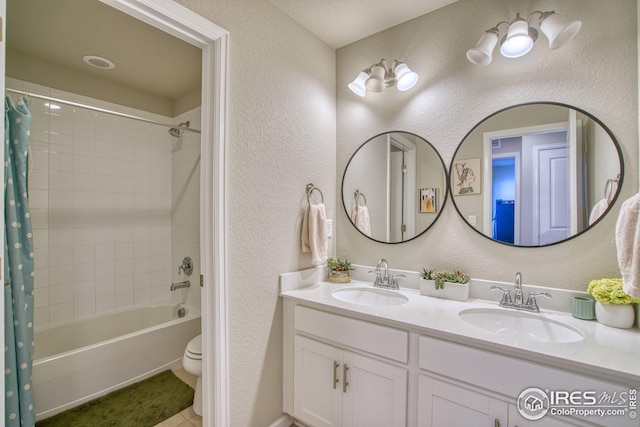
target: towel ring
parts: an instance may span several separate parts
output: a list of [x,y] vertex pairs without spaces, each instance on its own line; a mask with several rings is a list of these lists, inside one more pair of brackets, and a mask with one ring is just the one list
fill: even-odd
[[315,187],[312,183],[309,183],[306,187],[307,200],[310,205],[310,197],[314,190],[318,191],[320,194],[321,198],[321,202],[324,203],[324,197],[322,192],[319,188]]
[[616,183],[616,185],[619,181],[619,174],[616,179],[607,179],[605,186],[604,193],[604,198],[609,202],[611,201],[613,193],[613,184]]
[[[354,197],[356,206],[366,206],[367,204],[366,196],[358,190],[356,189],[354,193]],[[359,205],[359,200],[361,196],[363,200],[363,205]]]

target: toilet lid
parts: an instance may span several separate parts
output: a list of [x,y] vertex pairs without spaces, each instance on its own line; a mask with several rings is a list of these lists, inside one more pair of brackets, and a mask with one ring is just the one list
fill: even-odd
[[201,335],[199,335],[189,341],[186,348],[187,352],[195,356],[201,356],[202,352],[202,344]]

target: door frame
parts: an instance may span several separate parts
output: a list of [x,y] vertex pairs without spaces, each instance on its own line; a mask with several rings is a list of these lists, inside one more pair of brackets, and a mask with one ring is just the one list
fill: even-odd
[[203,405],[203,425],[223,427],[230,425],[228,361],[228,325],[226,279],[226,260],[225,205],[226,171],[225,167],[227,86],[228,75],[227,64],[229,32],[187,8],[171,0],[99,0],[106,4],[184,41],[202,49],[201,138],[200,214],[201,234],[201,315],[203,355],[202,393]]
[[[569,135],[572,134],[569,121],[553,123],[493,131],[483,133],[483,158],[482,162],[483,176],[482,182],[483,188],[483,230],[485,235],[491,235],[492,225],[492,140],[497,139],[515,137],[531,134],[546,133],[565,130]],[[575,140],[570,140],[570,149],[574,149]]]

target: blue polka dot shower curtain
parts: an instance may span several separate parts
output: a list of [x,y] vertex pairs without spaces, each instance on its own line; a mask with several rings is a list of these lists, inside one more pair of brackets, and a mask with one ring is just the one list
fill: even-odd
[[4,170],[5,206],[4,290],[5,354],[5,427],[19,426],[26,427],[35,425],[35,414],[31,384],[32,363],[33,359],[34,275],[32,228],[28,201],[27,186],[28,158],[31,117],[26,98],[21,98],[16,105],[10,97],[5,96],[5,165]]

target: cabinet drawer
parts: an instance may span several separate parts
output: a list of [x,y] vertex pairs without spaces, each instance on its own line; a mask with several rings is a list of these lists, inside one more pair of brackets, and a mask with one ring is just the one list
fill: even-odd
[[408,332],[385,326],[328,313],[302,306],[296,306],[294,324],[296,330],[335,342],[349,347],[358,349],[407,364],[408,360]]
[[567,372],[561,369],[548,367],[483,350],[467,347],[463,345],[428,337],[421,336],[419,340],[419,368],[429,371],[500,393],[515,399],[525,388],[534,387],[555,390],[585,390],[606,391],[610,393],[619,392],[628,392],[630,388]]

